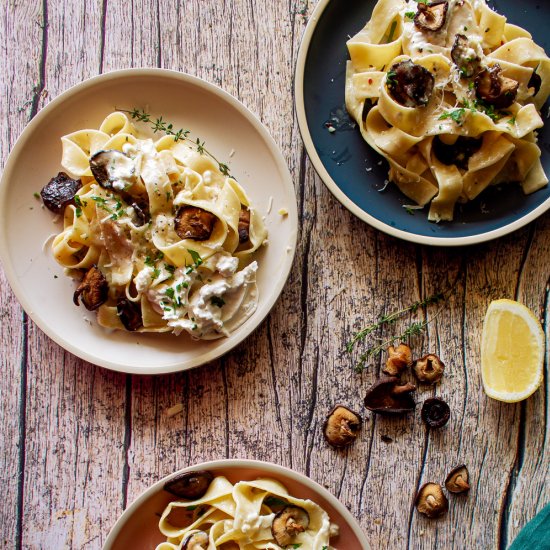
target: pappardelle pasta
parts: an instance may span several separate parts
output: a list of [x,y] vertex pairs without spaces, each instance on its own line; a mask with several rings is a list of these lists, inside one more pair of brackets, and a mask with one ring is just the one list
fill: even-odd
[[265,241],[267,235],[262,218],[252,206],[244,189],[201,148],[193,147],[171,135],[165,135],[156,141],[143,135],[123,112],[115,112],[108,115],[97,130],[84,129],[62,137],[62,172],[43,188],[42,197],[47,207],[63,215],[64,229],[53,240],[52,248],[55,259],[65,268],[68,275],[82,278],[74,296],[74,303],[96,311],[99,324],[106,328],[145,332],[187,332],[194,338],[213,339],[229,334],[251,316],[257,307],[258,295],[256,280],[257,262],[253,260],[254,254]]
[[472,200],[490,185],[519,181],[525,194],[533,193],[549,183],[540,163],[541,152],[536,142],[536,130],[543,126],[540,110],[550,94],[550,60],[526,30],[507,22],[505,17],[491,10],[484,0],[436,0],[432,2],[412,0],[379,0],[366,26],[347,42],[350,57],[346,77],[346,105],[369,145],[386,158],[390,164],[389,179],[397,185],[403,194],[421,206],[430,204],[428,216],[430,221],[452,220],[456,203]]
[[155,550],[252,550],[265,549],[278,550],[298,547],[302,550],[332,550],[329,538],[338,536],[338,526],[331,523],[328,514],[319,505],[308,499],[301,499],[291,496],[283,484],[271,478],[263,478],[252,481],[241,481],[233,485],[223,476],[217,476],[211,481],[205,494],[200,499],[170,502],[165,509],[159,522],[159,529],[168,539],[157,546]]

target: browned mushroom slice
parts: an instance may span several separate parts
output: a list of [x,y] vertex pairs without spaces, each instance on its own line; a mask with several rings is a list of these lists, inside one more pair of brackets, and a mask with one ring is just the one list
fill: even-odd
[[250,216],[250,211],[246,206],[241,205],[241,210],[240,210],[238,226],[239,242],[244,243],[249,240]]
[[433,151],[438,160],[445,165],[455,165],[460,168],[467,169],[469,160],[472,155],[479,150],[482,144],[482,138],[475,138],[463,136],[458,136],[454,142],[450,144],[443,141],[439,136],[435,136],[432,143],[433,147]]
[[297,535],[305,531],[309,525],[309,514],[302,508],[295,506],[288,506],[275,515],[272,525],[272,535],[278,545],[284,548],[293,543]]
[[137,202],[132,202],[131,205],[134,211],[135,219],[137,226],[142,226],[149,222],[151,218],[149,208],[147,203],[143,202],[138,204]]
[[518,91],[519,83],[513,79],[507,78],[501,75],[501,68],[499,64],[496,64],[491,67],[486,68],[479,72],[475,80],[476,97],[499,109],[508,107],[514,102]]
[[414,25],[421,30],[433,31],[437,31],[441,29],[445,23],[448,7],[448,2],[445,0],[438,0],[428,3],[418,3],[418,10],[414,18]]
[[412,107],[425,106],[428,102],[431,96],[433,89],[435,80],[432,74],[425,68],[412,62],[411,60],[405,60],[391,66],[386,78],[386,83],[391,96],[400,104],[407,107]]
[[184,498],[190,500],[195,500],[203,497],[214,477],[211,472],[203,470],[202,471],[186,472],[176,477],[164,484],[164,490],[180,498]]
[[177,212],[175,220],[175,231],[181,239],[189,239],[201,241],[209,239],[213,230],[214,224],[216,220],[216,216],[210,212],[195,206],[183,206]]
[[91,156],[89,161],[90,165],[90,169],[97,182],[103,187],[109,189],[113,188],[120,191],[131,185],[135,170],[134,161],[124,153],[116,150],[102,150]]
[[368,389],[364,401],[366,408],[376,413],[389,414],[403,414],[414,410],[415,406],[415,402],[411,394],[416,388],[413,384],[407,383],[399,386],[400,382],[398,377],[387,377],[378,381]]
[[448,475],[445,481],[445,486],[449,492],[454,493],[463,493],[469,491],[470,487],[469,482],[469,473],[467,468],[465,465],[461,465],[454,468]]
[[439,398],[429,398],[424,403],[421,412],[421,419],[431,428],[439,428],[444,426],[448,421],[450,417],[450,408],[446,402]]
[[182,550],[207,550],[209,542],[209,537],[207,533],[203,531],[198,531],[187,536],[183,541]]
[[423,485],[418,492],[415,499],[415,505],[418,511],[430,518],[437,518],[447,512],[448,508],[448,501],[440,485],[436,483],[429,482]]
[[468,78],[473,76],[478,71],[480,63],[480,58],[476,55],[474,50],[470,46],[468,39],[465,35],[457,34],[451,51],[451,58],[460,71],[461,76]]
[[142,313],[140,304],[129,300],[125,298],[120,298],[117,303],[117,313],[121,322],[128,331],[135,331],[143,326]]
[[344,447],[350,445],[356,439],[361,426],[362,419],[359,415],[342,405],[336,405],[327,416],[324,426],[323,431],[325,438],[329,444],[335,447]]
[[413,371],[419,381],[430,384],[433,384],[437,382],[442,378],[445,367],[444,363],[440,360],[438,356],[433,354],[428,354],[416,361],[413,367]]
[[402,371],[412,364],[412,353],[410,347],[407,345],[402,343],[395,349],[392,345],[388,349],[389,356],[386,362],[386,365],[382,372],[391,376],[396,376],[400,375]]
[[78,190],[81,186],[81,181],[72,179],[65,172],[60,172],[45,185],[40,194],[44,204],[49,210],[57,214],[62,213],[67,205],[74,203],[74,198]]
[[73,296],[73,302],[79,307],[79,300],[89,310],[95,310],[107,300],[108,296],[108,283],[102,272],[95,265],[88,269]]

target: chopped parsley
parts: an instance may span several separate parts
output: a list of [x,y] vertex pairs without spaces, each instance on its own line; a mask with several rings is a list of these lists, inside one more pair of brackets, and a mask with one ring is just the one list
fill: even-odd
[[407,11],[409,12],[405,12],[405,18],[412,19],[414,19],[415,15],[416,15],[415,12],[411,11]]
[[160,275],[160,270],[157,268],[155,268],[151,276],[153,280],[158,278]]
[[78,206],[75,210],[75,213],[77,218],[81,217],[82,213],[82,209],[79,207]]
[[164,264],[164,266],[165,270],[169,272],[169,273],[173,275],[175,271],[176,267],[168,264]]
[[388,86],[394,86],[397,84],[396,77],[397,76],[395,71],[393,70],[389,70],[386,76],[386,82]]
[[145,257],[144,264],[151,267],[155,266],[153,261],[149,255],[148,255]]
[[195,251],[191,249],[187,249],[193,260],[194,264],[196,267],[200,266],[203,262],[203,261],[199,254]]
[[465,114],[465,108],[457,108],[446,112],[439,116],[438,120],[451,119],[456,123],[460,125],[463,121],[463,118]]
[[38,192],[34,192],[33,195],[36,199],[39,199],[40,198],[40,194]]
[[389,34],[387,42],[389,43],[393,41],[393,39],[395,32],[397,24],[397,22],[398,21],[394,20],[391,25]]

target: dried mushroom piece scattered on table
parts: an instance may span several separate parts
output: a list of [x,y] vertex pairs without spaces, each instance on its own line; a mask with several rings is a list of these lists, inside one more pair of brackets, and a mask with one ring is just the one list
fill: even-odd
[[100,306],[107,301],[109,288],[106,278],[97,266],[94,265],[88,269],[73,295],[73,301],[75,305],[79,306],[80,302],[90,311],[96,310]]
[[383,372],[391,376],[398,376],[408,367],[412,365],[412,353],[411,349],[408,345],[401,343],[396,349],[391,345],[388,349],[388,358]]
[[301,507],[293,506],[287,506],[275,515],[271,528],[273,537],[278,545],[284,548],[292,544],[298,534],[303,532],[308,528],[310,519],[307,511]]
[[430,482],[423,485],[418,492],[415,499],[415,506],[419,512],[425,515],[429,518],[436,518],[441,516],[448,511],[448,501],[440,485],[436,483]]
[[336,405],[327,416],[323,429],[323,433],[326,440],[329,444],[335,447],[344,447],[350,445],[357,437],[361,426],[362,420],[360,416],[343,405]]
[[454,468],[448,475],[445,481],[445,486],[449,492],[454,493],[463,493],[469,491],[470,487],[469,482],[469,473],[467,468],[465,465],[461,465]]
[[433,384],[437,382],[442,378],[445,367],[444,363],[439,358],[439,357],[433,354],[428,354],[416,361],[413,366],[413,371],[418,380],[425,383]]
[[450,417],[450,409],[447,403],[443,400],[439,398],[429,398],[424,403],[422,407],[421,414],[422,420],[431,428],[439,428],[444,426],[448,421]]
[[46,208],[57,214],[61,214],[67,205],[74,203],[74,198],[78,190],[82,185],[80,180],[75,180],[71,178],[64,172],[59,172],[58,175],[51,179],[42,189],[40,194]]
[[182,546],[182,550],[207,550],[209,543],[209,536],[206,532],[202,531],[198,531],[189,535],[185,538]]
[[165,483],[164,490],[178,497],[190,500],[196,500],[203,497],[214,477],[211,472],[202,470],[184,473]]
[[401,385],[398,377],[388,377],[379,380],[368,389],[364,401],[365,407],[370,410],[376,413],[389,414],[403,414],[414,410],[416,404],[411,394],[417,388],[412,384],[408,383]]
[[428,3],[418,2],[418,10],[414,18],[414,25],[421,30],[432,31],[437,31],[441,29],[445,23],[448,9],[448,2],[445,0],[438,0]]

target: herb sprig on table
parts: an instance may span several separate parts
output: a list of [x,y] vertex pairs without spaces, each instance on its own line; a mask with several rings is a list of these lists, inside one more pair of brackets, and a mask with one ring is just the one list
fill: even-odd
[[[422,300],[416,301],[402,309],[386,315],[382,315],[376,322],[364,328],[356,333],[352,339],[346,346],[347,352],[351,353],[358,342],[363,341],[370,335],[386,327],[393,325],[401,318],[410,313],[415,313],[418,309],[439,303],[445,299],[445,293],[440,292],[429,296]],[[355,370],[359,373],[363,371],[366,365],[367,360],[378,355],[384,350],[391,345],[398,342],[404,341],[411,337],[419,335],[423,332],[430,321],[424,320],[409,324],[404,330],[387,338],[377,338],[378,343],[368,347],[366,351],[359,356],[359,360],[355,366]]]
[[230,171],[228,165],[219,161],[205,146],[205,142],[198,138],[194,140],[189,137],[191,131],[183,128],[178,129],[174,128],[173,124],[164,120],[162,116],[155,119],[149,114],[142,110],[135,108],[131,110],[117,109],[117,111],[128,114],[133,119],[150,125],[154,133],[162,132],[173,137],[174,141],[184,141],[193,144],[199,154],[208,156],[217,163],[221,173],[226,176],[230,176]]

